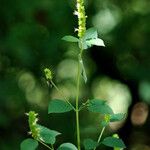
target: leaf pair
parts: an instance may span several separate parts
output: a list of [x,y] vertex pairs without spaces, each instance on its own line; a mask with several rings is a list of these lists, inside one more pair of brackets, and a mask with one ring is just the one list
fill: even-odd
[[101,125],[104,127],[108,125],[110,121],[111,122],[120,121],[124,119],[125,118],[125,114],[121,113],[114,114],[113,110],[111,108],[106,102],[107,101],[96,99],[92,99],[94,100],[90,100],[88,106],[88,110],[92,112],[98,113],[102,113],[100,114],[104,115],[104,119],[102,120]]
[[98,143],[95,141],[91,139],[85,139],[83,143],[85,148],[85,150],[91,150],[102,144],[106,146],[116,148],[116,147],[119,148],[126,148],[125,144],[124,143],[121,139],[114,137],[106,137],[102,142]]
[[[21,143],[21,150],[36,150],[36,149],[38,146],[38,141],[37,141],[33,139],[29,138],[25,140]],[[60,145],[57,150],[77,150],[76,146],[71,143],[64,143]]]
[[79,44],[80,49],[87,49],[94,45],[99,46],[105,46],[103,40],[99,38],[98,39],[98,34],[96,29],[94,28],[88,28],[90,29],[86,30],[85,35],[80,39],[77,38],[73,36],[69,35],[63,37],[62,40],[64,40],[68,42],[78,42]]

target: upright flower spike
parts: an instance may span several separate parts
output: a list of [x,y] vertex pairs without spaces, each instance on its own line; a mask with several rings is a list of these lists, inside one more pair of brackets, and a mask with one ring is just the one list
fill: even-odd
[[74,12],[75,16],[76,14],[78,18],[78,37],[81,38],[83,37],[86,31],[86,20],[87,16],[85,14],[84,0],[77,0],[77,4],[76,8],[77,6],[77,11]]
[[33,111],[29,111],[31,112],[27,113],[28,117],[28,120],[30,131],[29,133],[31,134],[33,138],[37,140],[40,139],[40,130],[37,125],[38,118],[37,117],[38,114]]

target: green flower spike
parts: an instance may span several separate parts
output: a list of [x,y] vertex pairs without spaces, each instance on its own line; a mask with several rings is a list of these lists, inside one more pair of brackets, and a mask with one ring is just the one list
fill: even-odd
[[45,76],[47,80],[52,80],[53,76],[52,78],[52,73],[50,69],[46,68],[44,70]]
[[38,114],[33,111],[29,111],[31,112],[27,113],[28,117],[28,121],[30,130],[30,132],[29,132],[35,140],[39,140],[40,138],[40,130],[37,125],[38,118],[37,117]]
[[83,37],[86,31],[86,20],[87,16],[85,15],[84,0],[77,0],[77,7],[76,5],[77,9],[74,13],[76,16],[77,14],[78,20],[78,30],[77,28],[78,33],[78,37],[81,38]]
[[104,117],[104,121],[107,123],[111,122],[110,121],[111,116],[109,114],[105,114]]
[[111,115],[109,114],[105,114],[103,119],[101,123],[102,126],[105,127],[110,123]]

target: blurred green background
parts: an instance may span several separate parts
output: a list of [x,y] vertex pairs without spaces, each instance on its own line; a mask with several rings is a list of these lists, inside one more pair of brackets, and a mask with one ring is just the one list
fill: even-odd
[[[75,89],[76,61],[78,50],[77,44],[64,43],[61,39],[64,35],[70,34],[75,35],[74,28],[77,28],[77,19],[73,14],[75,7],[75,0],[0,0],[0,150],[19,150],[19,146],[22,140],[30,136],[28,134],[29,129],[25,112],[33,110],[39,113],[39,123],[53,129],[57,130],[63,134],[58,139],[58,143],[56,147],[61,143],[66,141],[75,143],[75,126],[74,113],[69,113],[57,115],[47,115],[47,108],[50,99],[61,97],[53,88],[48,88],[47,84],[44,78],[43,69],[47,67],[52,69],[54,76],[54,81],[71,100],[74,104]],[[115,112],[122,112],[127,113],[127,117],[125,121],[110,125],[106,134],[111,134],[115,132],[119,133],[121,138],[124,140],[129,150],[150,150],[150,119],[149,115],[150,93],[150,8],[150,0],[132,0],[128,1],[112,0],[86,0],[87,20],[87,26],[88,28],[93,26],[97,28],[99,33],[99,37],[104,40],[106,47],[94,47],[84,52],[84,61],[88,77],[88,82],[85,86],[84,81],[81,88],[82,93],[80,97],[83,102],[90,98],[94,98],[106,99]],[[83,111],[80,116],[81,122],[81,135],[82,139],[90,137],[96,139],[100,130],[100,116],[97,114],[93,114]]]

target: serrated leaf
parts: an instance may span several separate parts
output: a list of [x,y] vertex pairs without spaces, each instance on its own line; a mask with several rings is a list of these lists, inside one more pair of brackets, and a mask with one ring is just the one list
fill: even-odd
[[65,143],[61,144],[57,150],[77,150],[76,146],[71,143]]
[[57,99],[53,99],[55,100],[51,100],[49,103],[48,110],[49,115],[51,113],[62,113],[71,111],[73,109],[66,101]]
[[86,84],[87,80],[87,77],[85,69],[82,58],[81,58],[79,62],[80,62],[81,69],[81,71],[82,69],[81,74]]
[[103,144],[110,147],[124,148],[126,148],[126,147],[124,143],[121,139],[113,137],[107,137],[102,141],[102,145]]
[[125,118],[125,114],[121,113],[117,113],[119,114],[115,114],[111,115],[110,120],[110,122],[120,121],[124,119]]
[[97,30],[93,27],[88,29],[87,29],[85,34],[83,38],[83,39],[87,40],[88,39],[94,39],[98,37],[98,35]]
[[98,145],[99,144],[95,141],[91,139],[85,139],[83,143],[83,144],[85,148],[85,150],[90,150],[96,148]]
[[37,125],[39,129],[40,133],[41,140],[45,143],[52,144],[54,144],[56,140],[56,136],[61,135],[59,134],[62,134],[57,131],[48,129],[49,128],[39,125]]
[[36,149],[38,146],[38,142],[36,140],[29,138],[27,139],[26,139],[23,141],[22,142],[20,146],[21,150],[36,150]]
[[105,46],[104,43],[105,42],[101,39],[97,38],[95,39],[91,39],[86,41],[87,44],[90,48],[92,45],[101,46]]
[[65,36],[61,39],[68,42],[79,42],[79,39],[73,36],[69,35]]
[[110,106],[106,104],[106,101],[97,99],[94,99],[89,101],[88,109],[89,111],[103,114],[113,114],[113,111]]

